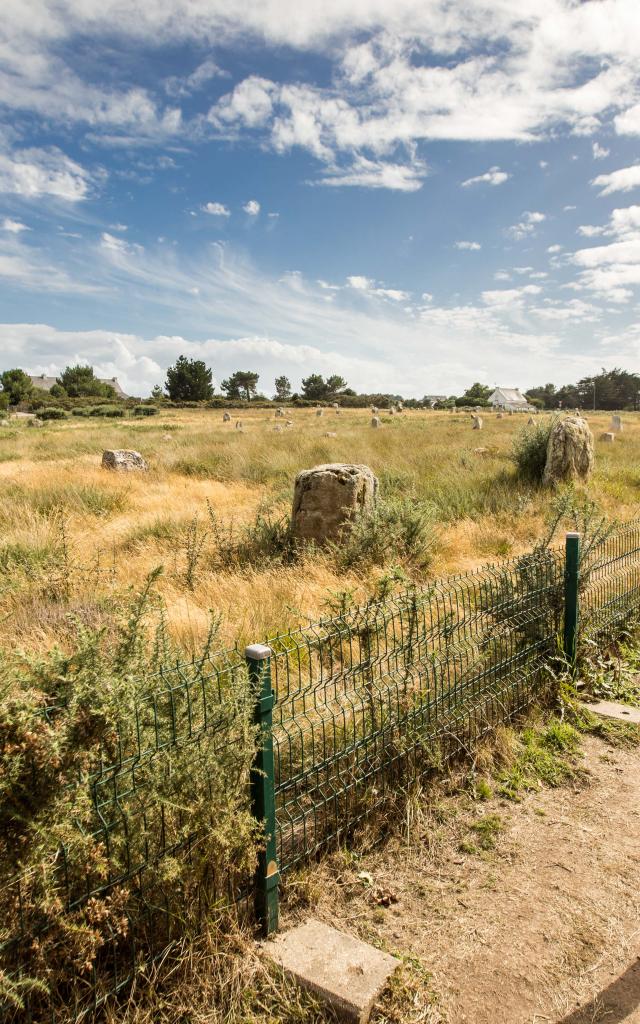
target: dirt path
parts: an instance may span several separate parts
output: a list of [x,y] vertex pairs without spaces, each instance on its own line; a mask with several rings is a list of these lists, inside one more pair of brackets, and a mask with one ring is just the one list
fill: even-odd
[[[406,845],[394,840],[334,876],[340,898],[336,899],[336,885],[329,885],[317,908],[317,915],[405,957],[418,957],[432,975],[431,985],[437,997],[435,1007],[406,1020],[468,1024],[591,1024],[595,1022],[640,1024],[640,750],[615,748],[591,737],[583,743],[587,783],[531,794],[519,804],[495,799],[459,812],[443,825],[435,848],[427,849],[429,829],[423,831],[425,841]],[[459,852],[470,827],[483,815],[497,815],[501,830],[492,849],[475,853]],[[379,894],[391,893],[397,902],[382,910]]]

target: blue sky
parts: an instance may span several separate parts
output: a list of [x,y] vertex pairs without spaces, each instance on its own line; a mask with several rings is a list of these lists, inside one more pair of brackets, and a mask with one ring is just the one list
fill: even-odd
[[139,11],[127,0],[4,0],[0,34],[0,342],[3,365],[56,374],[70,361],[89,361],[104,377],[117,375],[130,393],[146,394],[181,352],[207,360],[217,382],[235,369],[256,369],[264,392],[272,393],[274,376],[285,372],[296,386],[308,372],[341,373],[359,390],[422,394],[459,392],[474,380],[511,386],[570,382],[605,365],[640,369],[640,4],[635,0],[382,0],[262,0],[146,0]]

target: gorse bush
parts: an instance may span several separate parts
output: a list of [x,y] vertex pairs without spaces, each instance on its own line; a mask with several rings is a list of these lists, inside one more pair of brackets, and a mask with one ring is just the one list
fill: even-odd
[[423,569],[429,563],[436,539],[435,512],[431,504],[416,499],[400,498],[379,498],[376,503],[359,511],[349,523],[340,542],[331,547],[339,564],[345,568],[361,565],[384,565],[399,559],[408,561]]
[[149,405],[139,405],[133,407],[133,415],[136,416],[150,417],[158,414],[159,410],[157,406]]
[[517,476],[528,483],[538,484],[542,482],[546,461],[549,438],[556,420],[553,419],[537,423],[525,427],[515,435],[512,446],[511,459],[515,463]]
[[6,943],[0,975],[0,1003],[5,1021],[28,1003],[34,1019],[44,1018],[43,1006],[79,1001],[95,969],[108,991],[114,954],[130,969],[133,948],[147,954],[196,924],[200,915],[249,873],[255,861],[257,837],[247,798],[248,773],[255,749],[255,734],[251,721],[252,695],[243,667],[216,666],[211,658],[220,624],[214,619],[198,657],[177,668],[180,654],[167,635],[162,607],[154,593],[157,571],[121,610],[114,627],[93,630],[70,620],[66,645],[38,658],[4,651],[0,660],[0,760],[0,944]]
[[41,420],[62,420],[66,418],[66,414],[63,409],[56,407],[46,407],[37,412],[37,418]]

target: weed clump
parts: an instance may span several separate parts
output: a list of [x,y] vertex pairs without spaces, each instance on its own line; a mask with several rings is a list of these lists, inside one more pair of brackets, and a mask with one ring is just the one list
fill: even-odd
[[350,521],[340,542],[332,546],[332,550],[340,567],[346,569],[359,566],[384,565],[399,559],[412,563],[419,568],[427,568],[436,543],[435,510],[431,504],[416,499],[391,497],[381,498],[373,505],[363,509]]
[[512,445],[511,458],[515,465],[517,478],[532,484],[541,484],[545,468],[549,438],[556,421],[555,418],[548,421],[537,422],[530,426],[526,426],[515,435]]

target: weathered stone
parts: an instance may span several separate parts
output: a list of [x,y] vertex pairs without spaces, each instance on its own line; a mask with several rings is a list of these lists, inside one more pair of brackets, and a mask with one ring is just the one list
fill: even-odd
[[378,407],[373,406],[371,409],[372,414],[375,415],[379,412]]
[[556,423],[552,429],[548,441],[546,461],[542,482],[547,486],[554,486],[558,483],[575,479],[586,480],[592,472],[594,464],[594,449],[593,436],[587,423],[576,416],[567,416]]
[[332,408],[335,409],[339,409],[339,404],[335,402],[333,403],[332,404]]
[[503,414],[504,415],[502,412],[498,412],[496,418],[499,419],[503,418]]
[[243,426],[242,421],[238,420],[237,420],[235,424],[235,429],[241,431],[243,430]]
[[472,418],[472,430],[481,430],[483,427],[483,421],[480,416],[474,415]]
[[532,416],[530,416],[528,420],[528,425],[534,425],[535,422]]
[[329,432],[325,432],[324,436],[328,438],[334,438],[338,437],[336,432],[328,431]]
[[102,457],[102,467],[111,470],[123,472],[134,471],[148,471],[148,465],[141,455],[137,451],[129,450],[104,450]]
[[225,411],[223,415],[223,422],[229,422],[231,421],[231,417],[229,413]]
[[372,504],[375,500],[378,484],[373,472],[368,466],[338,463],[320,465],[308,470],[301,471],[296,477],[293,504],[291,528],[293,537],[300,541],[313,541],[319,544],[337,539],[351,517],[359,510]]
[[293,426],[293,421],[291,420],[286,420],[285,425],[288,429],[289,428]]
[[273,430],[276,432],[282,432],[284,428],[283,427],[283,426],[279,424],[275,424],[277,425],[274,425]]
[[44,422],[35,418],[27,420],[27,426],[31,428],[44,428]]
[[600,440],[606,443],[613,443],[615,440],[615,434],[612,432],[605,432],[600,435]]
[[620,415],[614,414],[612,415],[611,424],[609,430],[613,432],[618,433],[623,431],[623,426],[622,421]]
[[292,976],[302,988],[314,993],[333,1010],[338,1017],[350,1024],[366,1024],[375,1001],[400,963],[395,957],[319,921],[311,919],[263,944],[264,953],[286,973]]
[[485,447],[478,447],[473,449],[473,454],[481,456],[483,456],[489,452],[489,449]]
[[282,408],[277,408],[275,412],[275,416],[276,418],[280,418],[284,417],[284,412]]
[[389,410],[389,415],[391,416],[395,415],[395,408],[393,407],[392,406]]
[[322,417],[323,415],[323,411],[325,411],[321,408],[320,408],[316,410],[316,416],[318,417]]
[[379,428],[381,425],[381,421],[379,417],[375,416],[373,416],[371,420],[371,427],[375,428]]
[[162,440],[165,441],[171,441],[173,436],[167,433],[162,435]]

